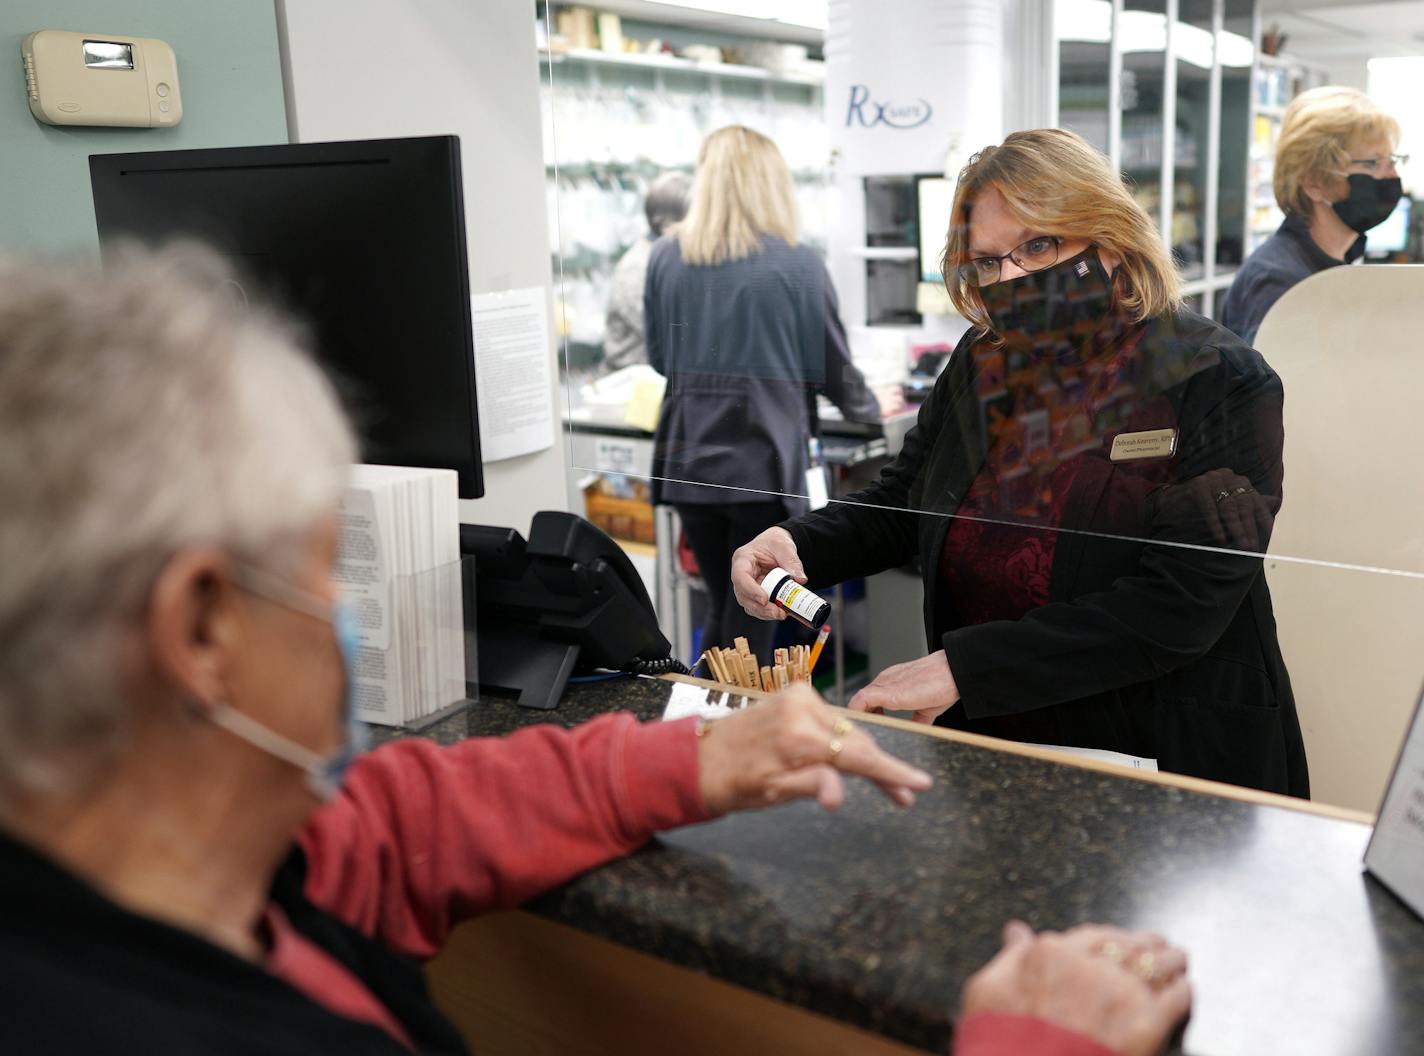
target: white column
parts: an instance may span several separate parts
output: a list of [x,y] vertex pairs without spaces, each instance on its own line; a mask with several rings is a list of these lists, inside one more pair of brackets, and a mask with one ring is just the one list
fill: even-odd
[[839,151],[849,175],[936,172],[1003,138],[1003,48],[1001,0],[897,0],[890,6],[882,0],[830,0],[826,52],[827,69],[826,108],[832,146]]
[[825,103],[832,158],[833,211],[828,227],[828,263],[841,300],[842,316],[851,328],[864,322],[866,307],[866,263],[856,252],[865,242],[865,204],[862,180],[867,175],[956,174],[974,151],[1001,141],[1004,133],[1004,41],[1002,0],[829,0],[825,52],[827,67]]
[[[277,0],[291,138],[304,142],[452,134],[460,136],[471,293],[532,286],[551,287],[550,244],[545,209],[545,182],[533,5],[433,0],[401,5],[384,0]],[[566,483],[567,444],[561,431],[553,449],[485,465],[486,498],[460,502],[462,521],[512,527],[527,533],[532,515],[540,509],[568,510]],[[557,416],[564,401],[557,380],[549,398]],[[551,376],[558,379],[555,349],[550,346]]]

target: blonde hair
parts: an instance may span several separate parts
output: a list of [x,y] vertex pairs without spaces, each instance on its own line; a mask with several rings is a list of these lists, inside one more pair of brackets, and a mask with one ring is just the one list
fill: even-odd
[[773,140],[744,126],[728,126],[711,133],[700,148],[692,201],[686,219],[674,229],[685,262],[692,265],[714,265],[745,258],[761,251],[763,235],[777,236],[790,245],[796,245],[796,211],[791,173]]
[[969,261],[969,221],[975,197],[989,189],[999,190],[1013,216],[1036,234],[1087,239],[1122,261],[1114,279],[1117,303],[1139,322],[1180,306],[1180,276],[1152,221],[1111,168],[1106,157],[1072,131],[1052,128],[1012,133],[1001,145],[988,147],[974,155],[959,174],[941,266],[948,295],[962,316],[988,330],[988,316],[978,291],[964,280],[958,268]]
[[1304,186],[1308,182],[1319,182],[1344,175],[1348,167],[1351,145],[1387,138],[1392,147],[1399,141],[1400,129],[1396,120],[1377,107],[1364,93],[1346,86],[1323,86],[1299,94],[1287,108],[1277,146],[1273,182],[1276,200],[1284,212],[1309,216],[1312,211],[1312,202]]

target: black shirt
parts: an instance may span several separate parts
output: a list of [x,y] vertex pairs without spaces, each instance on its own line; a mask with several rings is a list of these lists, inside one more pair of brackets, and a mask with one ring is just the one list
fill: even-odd
[[[409,1056],[411,1051],[380,1027],[346,1018],[321,1006],[262,966],[244,960],[195,934],[125,909],[37,852],[0,832],[0,1050],[7,1054],[138,1056],[246,1056],[257,1053],[267,1056]],[[306,861],[296,849],[274,880],[270,898],[303,936],[344,965],[385,1005],[424,1056],[457,1056],[468,1051],[455,1029],[436,1009],[428,996],[420,964],[389,950],[314,907],[302,893]]]
[[1287,217],[1279,229],[1248,258],[1238,272],[1226,295],[1221,316],[1221,323],[1248,344],[1253,344],[1261,322],[1268,311],[1286,291],[1307,277],[1327,268],[1353,262],[1365,253],[1365,236],[1358,237],[1341,260],[1328,255],[1311,237],[1308,219],[1293,213]]

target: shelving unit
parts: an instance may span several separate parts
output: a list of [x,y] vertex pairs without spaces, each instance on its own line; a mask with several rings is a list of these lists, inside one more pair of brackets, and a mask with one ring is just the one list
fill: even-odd
[[1182,269],[1188,302],[1207,315],[1218,314],[1220,297],[1251,247],[1256,169],[1250,169],[1257,70],[1270,61],[1258,54],[1259,21],[1257,0],[1055,0],[1052,63],[1056,88],[1052,121],[1085,135],[1131,180],[1136,199],[1158,221],[1159,229]]
[[867,260],[916,261],[918,253],[915,247],[889,246],[868,246],[855,248],[851,251],[854,256]]
[[[540,54],[547,192],[557,311],[567,385],[579,386],[599,368],[603,323],[613,271],[627,249],[647,232],[642,199],[657,175],[674,169],[692,173],[703,137],[720,126],[737,122],[770,134],[793,170],[803,243],[824,249],[829,148],[822,102],[824,71],[818,60],[792,70],[775,70],[737,63],[701,61],[670,55],[573,48]],[[677,550],[681,526],[671,506],[651,509],[656,545],[652,553],[631,544],[644,565],[651,564],[658,619],[679,658],[691,659],[693,637],[706,603],[705,583],[682,568]],[[751,56],[766,42],[790,42],[815,47],[812,41],[782,34],[754,19],[724,19],[715,24],[651,22],[663,12],[671,19],[676,9],[615,3],[594,5],[623,15],[625,34],[684,46],[703,42]],[[629,435],[625,426],[596,426],[575,418],[571,462],[591,479],[600,474],[650,476],[652,443],[646,434]],[[587,500],[581,489],[570,498],[575,510]],[[641,19],[630,34],[628,20]]]
[[1251,141],[1249,156],[1248,185],[1249,228],[1247,237],[1248,251],[1253,251],[1278,228],[1284,217],[1275,199],[1273,187],[1274,159],[1277,142],[1289,100],[1302,91],[1327,83],[1328,75],[1322,68],[1287,57],[1258,55],[1253,74]]
[[815,67],[807,73],[779,72],[756,67],[724,63],[701,62],[662,54],[653,55],[638,53],[613,53],[590,49],[571,49],[567,51],[541,55],[541,61],[546,64],[584,63],[602,66],[643,69],[681,73],[692,73],[725,78],[820,87],[824,82],[824,71]]
[[[576,374],[595,369],[602,356],[603,316],[615,266],[630,246],[647,232],[641,206],[648,186],[662,172],[674,169],[692,173],[702,138],[719,126],[737,122],[766,132],[779,142],[794,173],[804,243],[824,249],[827,145],[822,101],[824,70],[819,60],[788,72],[726,62],[698,61],[673,55],[574,48],[540,54],[552,258],[556,280],[556,318],[566,354],[565,369]],[[663,40],[696,38],[699,31],[687,26],[641,23],[638,31]],[[761,37],[730,38],[725,31],[713,34],[725,47],[732,38],[760,45]]]

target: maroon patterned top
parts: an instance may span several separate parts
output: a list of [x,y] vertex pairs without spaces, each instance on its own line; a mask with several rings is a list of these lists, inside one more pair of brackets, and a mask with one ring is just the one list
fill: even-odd
[[1126,368],[1132,363],[1142,331],[1139,327],[1119,347],[1069,369],[1016,358],[1014,352],[978,352],[980,400],[991,442],[986,458],[947,532],[940,559],[940,575],[963,625],[1018,619],[1048,602],[1054,554],[1064,509],[1076,479],[1090,459],[1104,462],[1107,448],[1133,415],[1136,392]]

